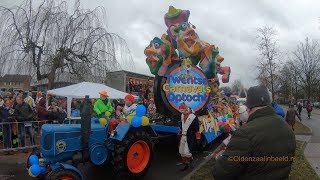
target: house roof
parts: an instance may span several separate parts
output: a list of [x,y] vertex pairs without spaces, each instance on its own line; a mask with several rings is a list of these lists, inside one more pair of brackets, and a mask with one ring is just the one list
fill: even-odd
[[2,77],[0,77],[0,82],[29,82],[31,81],[31,77],[30,75],[26,75],[12,74],[7,74]]
[[119,72],[123,72],[127,74],[128,75],[135,76],[139,77],[140,76],[147,78],[152,78],[156,77],[153,75],[139,74],[141,73],[132,72],[124,70],[120,70],[118,71],[114,71],[110,73]]

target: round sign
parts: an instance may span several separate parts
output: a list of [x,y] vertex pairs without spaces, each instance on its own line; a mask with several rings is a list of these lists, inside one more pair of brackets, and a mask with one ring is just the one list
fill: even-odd
[[56,142],[56,147],[59,152],[65,151],[66,147],[66,145],[65,141],[61,140],[60,140]]
[[171,106],[176,110],[179,111],[179,107],[183,102],[191,109],[196,112],[200,110],[205,106],[207,101],[209,97],[209,94],[211,90],[210,86],[208,85],[208,81],[206,77],[202,71],[198,68],[194,66],[186,66],[188,68],[178,67],[171,71],[167,77],[167,81],[162,88],[166,95],[166,97]]

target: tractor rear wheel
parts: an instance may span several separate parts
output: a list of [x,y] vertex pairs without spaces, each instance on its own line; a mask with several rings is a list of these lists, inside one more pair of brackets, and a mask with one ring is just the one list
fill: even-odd
[[61,168],[58,168],[52,171],[46,176],[45,180],[81,180],[81,178],[78,173],[74,171]]
[[121,179],[131,179],[140,178],[144,176],[148,170],[151,165],[153,158],[153,143],[151,137],[144,131],[140,129],[136,129],[129,132],[125,138],[120,142],[115,142],[115,151],[113,154],[113,161],[112,161],[114,168],[115,172],[119,177]]

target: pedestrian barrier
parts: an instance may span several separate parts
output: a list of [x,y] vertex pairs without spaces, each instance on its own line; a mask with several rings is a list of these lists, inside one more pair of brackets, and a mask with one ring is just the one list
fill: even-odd
[[41,126],[46,123],[48,123],[51,121],[28,121],[26,122],[4,122],[0,123],[0,152],[12,152],[20,150],[25,150],[25,151],[30,148],[32,148],[39,147],[40,143],[41,130]]

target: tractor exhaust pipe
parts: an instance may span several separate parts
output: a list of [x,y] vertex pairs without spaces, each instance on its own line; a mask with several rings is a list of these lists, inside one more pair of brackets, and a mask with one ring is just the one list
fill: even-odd
[[81,134],[82,152],[82,158],[84,162],[88,161],[89,159],[89,141],[91,129],[91,118],[92,112],[91,103],[87,94],[82,104],[81,121]]

